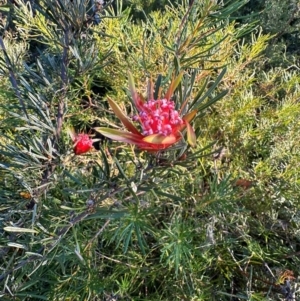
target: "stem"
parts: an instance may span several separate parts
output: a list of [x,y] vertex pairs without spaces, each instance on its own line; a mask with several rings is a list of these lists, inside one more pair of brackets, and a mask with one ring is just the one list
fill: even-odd
[[[176,43],[178,48],[177,49],[177,50],[181,47],[179,47],[180,39],[180,35],[182,32],[183,27],[185,24],[187,20],[188,15],[189,15],[191,10],[194,3],[194,0],[191,0],[189,4],[189,7],[183,18],[178,31],[178,35]],[[176,52],[177,56],[178,54],[176,50]]]
[[[62,82],[61,89],[62,92],[59,100],[56,121],[56,133],[52,140],[52,144],[55,145],[55,148],[58,149],[58,144],[60,137],[63,123],[65,107],[65,99],[68,86],[68,75],[67,71],[68,61],[69,37],[68,33],[69,29],[66,24],[64,31],[64,41],[62,59],[61,74],[61,78]],[[54,163],[48,165],[45,169],[42,178],[42,184],[46,184],[56,168],[56,164]],[[45,185],[43,189],[39,190],[39,194],[43,193],[48,186]]]
[[56,141],[58,141],[60,137],[61,132],[63,123],[64,112],[65,106],[65,101],[64,101],[66,94],[67,90],[68,78],[67,70],[68,60],[69,38],[68,32],[68,28],[67,27],[64,32],[64,46],[62,60],[61,72],[62,86],[62,94],[59,101],[58,107],[57,118],[56,137]]

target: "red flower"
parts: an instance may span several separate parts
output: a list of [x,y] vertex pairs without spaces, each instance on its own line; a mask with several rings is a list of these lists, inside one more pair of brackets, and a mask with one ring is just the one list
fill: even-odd
[[88,134],[75,134],[73,130],[69,129],[69,133],[74,144],[73,150],[74,150],[75,155],[79,155],[83,154],[87,152],[93,148],[93,139],[90,138]]
[[194,146],[196,142],[196,136],[189,122],[195,117],[197,111],[195,110],[181,117],[180,112],[175,109],[175,102],[169,99],[180,82],[182,74],[172,81],[170,88],[163,99],[154,100],[152,88],[149,94],[149,99],[146,101],[141,98],[137,93],[135,89],[132,77],[129,74],[129,82],[132,98],[138,114],[133,117],[133,120],[138,122],[141,124],[142,132],[141,134],[134,125],[121,110],[120,108],[112,99],[108,98],[108,102],[116,115],[127,129],[130,132],[107,128],[96,128],[96,130],[105,136],[115,140],[137,145],[141,150],[156,151],[165,149],[182,139],[182,130],[187,129],[187,140],[190,145]]

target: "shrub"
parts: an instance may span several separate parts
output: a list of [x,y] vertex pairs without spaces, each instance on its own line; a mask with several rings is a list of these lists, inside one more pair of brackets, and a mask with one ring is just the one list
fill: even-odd
[[[137,23],[132,19],[129,8],[123,9],[119,0],[115,11],[109,4],[102,13],[100,25],[93,24],[93,13],[85,1],[46,0],[31,7],[30,2],[17,1],[17,6],[9,6],[9,17],[15,24],[1,39],[1,122],[5,125],[1,130],[0,162],[1,172],[0,190],[1,206],[1,262],[2,298],[21,300],[230,300],[291,300],[295,297],[296,271],[300,261],[293,255],[298,253],[298,155],[299,76],[295,71],[278,69],[265,70],[263,53],[271,37],[258,31],[251,34],[251,42],[247,43],[240,38],[253,30],[253,26],[239,24],[230,19],[231,14],[247,1],[232,1],[223,7],[211,1],[183,1],[176,6],[166,6],[164,12],[154,11]],[[152,87],[155,95],[171,92],[177,109],[183,106],[184,114],[191,110],[197,110],[197,115],[192,121],[198,144],[193,148],[185,142],[186,135],[175,145],[157,153],[141,151],[130,145],[106,139],[95,132],[98,127],[123,128],[108,104],[107,99],[112,99],[129,116],[135,115],[133,104],[129,101],[128,70],[135,80],[137,91],[146,98],[151,97]],[[88,152],[91,140],[95,150]]]

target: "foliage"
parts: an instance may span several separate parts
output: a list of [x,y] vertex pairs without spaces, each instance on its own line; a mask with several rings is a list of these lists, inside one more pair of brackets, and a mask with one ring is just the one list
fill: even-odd
[[241,21],[250,22],[256,21],[261,27],[264,33],[272,34],[272,39],[269,44],[266,55],[269,59],[268,65],[271,67],[282,66],[283,68],[287,68],[291,65],[300,63],[297,59],[299,55],[299,49],[298,45],[300,24],[299,5],[299,1],[295,0],[251,0],[237,13]]
[[[230,18],[246,1],[232,1],[219,5],[214,1],[183,1],[165,6],[163,11],[153,11],[136,23],[129,7],[124,7],[122,1],[115,1],[115,8],[108,4],[101,13],[101,24],[95,24],[94,13],[88,1],[51,0],[31,2],[18,0],[3,6],[7,22],[3,23],[0,61],[1,75],[0,110],[0,183],[1,299],[6,300],[292,300],[296,295],[299,243],[299,138],[299,74],[292,65],[287,68],[265,68],[266,58],[263,54],[272,38],[250,24],[240,24]],[[93,130],[98,127],[123,128],[107,104],[110,96],[129,117],[136,113],[129,98],[128,71],[132,73],[138,91],[146,98],[148,78],[155,81],[155,92],[167,93],[171,80],[182,73],[182,78],[172,96],[178,108],[197,109],[198,113],[192,124],[197,136],[197,145],[193,148],[183,141],[168,149],[155,154],[137,150],[132,146],[104,139]],[[84,137],[91,143],[88,133],[93,140],[94,150],[77,152],[75,137]]]

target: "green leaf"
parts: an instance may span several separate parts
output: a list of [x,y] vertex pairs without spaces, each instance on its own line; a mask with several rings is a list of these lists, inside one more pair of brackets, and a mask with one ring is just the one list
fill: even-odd
[[[104,173],[106,178],[109,179],[110,175],[110,167],[106,156],[102,148],[103,147],[100,147],[100,151],[102,155],[102,164],[97,161],[96,162],[96,163],[99,167],[100,168],[103,170],[103,174]],[[101,165],[103,164],[104,166]]]
[[[199,108],[200,104],[205,100],[205,98],[209,97],[214,90],[218,85],[222,79],[226,72],[226,68],[224,68],[218,76],[215,82],[214,83],[206,92],[200,99],[195,98],[193,103],[191,105],[192,108],[195,109]],[[197,96],[201,97],[200,96],[199,93]],[[227,92],[225,94],[221,94],[224,96]]]
[[140,226],[136,223],[134,225],[135,231],[136,237],[137,235],[138,244],[144,256],[146,254],[145,249],[146,242],[145,241],[142,234]]
[[225,90],[223,91],[207,102],[203,105],[199,107],[199,111],[201,111],[208,107],[209,107],[217,101],[223,97],[228,93],[228,90]]
[[2,229],[8,232],[24,233],[38,233],[38,231],[32,229],[24,228],[9,226],[5,227]]
[[159,93],[162,80],[162,76],[163,75],[159,74],[155,83],[154,99],[156,100],[160,97]]
[[131,95],[133,101],[135,102],[135,101],[137,97],[137,93],[135,87],[134,80],[132,75],[129,71],[128,73],[128,77],[129,87]]
[[10,12],[9,11],[11,7],[11,5],[1,5],[0,7],[0,11],[6,12]]
[[168,193],[161,191],[161,189],[159,188],[154,188],[140,187],[140,190],[147,191],[152,190],[152,188],[155,192],[155,194],[163,196],[173,200],[174,201],[179,202],[183,202],[183,199],[181,197]]
[[125,211],[117,211],[100,209],[98,210],[96,210],[96,212],[86,217],[84,220],[99,219],[119,219],[127,215],[128,215],[128,211],[124,210]]

